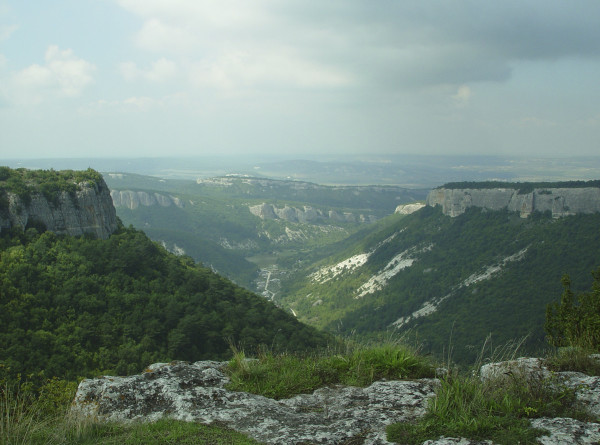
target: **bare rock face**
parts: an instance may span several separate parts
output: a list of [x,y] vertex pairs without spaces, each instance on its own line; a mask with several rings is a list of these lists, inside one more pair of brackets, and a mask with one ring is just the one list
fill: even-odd
[[[230,380],[223,372],[224,362],[203,361],[194,363],[177,362],[151,365],[143,374],[126,377],[103,377],[85,380],[80,383],[72,408],[72,413],[78,416],[104,421],[130,422],[135,421],[152,421],[165,417],[208,424],[217,423],[247,434],[264,444],[388,444],[384,428],[390,423],[414,421],[425,414],[428,399],[434,397],[439,380],[425,379],[410,381],[379,381],[366,388],[339,386],[318,389],[312,393],[277,401],[261,396],[227,390],[225,386]],[[480,375],[483,380],[518,374],[525,378],[546,379],[575,390],[577,398],[592,416],[600,419],[600,378],[573,372],[550,372],[541,359],[522,358],[505,362],[495,363],[482,367]],[[600,444],[600,424],[565,418],[538,418],[531,421],[533,427],[546,430],[547,434],[538,438],[540,445]],[[447,437],[427,441],[422,445],[493,445],[492,441]]]
[[321,222],[326,222],[330,220],[338,222],[371,222],[376,221],[376,217],[372,215],[361,215],[357,218],[354,214],[350,213],[340,214],[333,210],[324,211],[320,209],[313,208],[312,206],[304,206],[301,208],[291,207],[287,205],[281,208],[279,208],[271,204],[264,203],[248,207],[250,212],[264,220],[267,219],[278,219],[290,222],[310,223]]
[[531,421],[533,427],[547,430],[550,434],[538,438],[538,442],[543,445],[561,445],[565,444],[572,445],[591,445],[600,443],[600,424],[596,423],[587,423],[568,418],[542,418]]
[[158,205],[164,207],[170,207],[172,204],[182,209],[185,205],[184,202],[179,198],[173,196],[169,196],[158,193],[150,193],[143,191],[122,190],[122,191],[113,189],[110,194],[115,207],[125,207],[131,210],[135,210],[141,206],[148,207]]
[[385,427],[390,423],[414,420],[425,413],[427,399],[433,396],[437,381],[432,379],[409,381],[382,381],[365,388],[339,386],[319,389],[312,393],[278,401],[257,395],[230,391],[224,388],[230,379],[221,370],[225,363],[204,361],[191,364],[180,362],[152,365],[143,374],[127,377],[104,377],[81,381],[71,411],[79,416],[106,421],[151,421],[164,417],[210,424],[215,422],[247,434],[264,444],[341,444],[353,438],[359,438],[366,444],[386,444]]
[[493,210],[507,209],[511,211],[519,212],[521,217],[525,218],[535,211],[543,212],[550,211],[555,218],[582,213],[591,213],[600,212],[600,187],[586,187],[584,188],[557,188],[535,189],[531,192],[521,194],[518,190],[510,188],[482,189],[447,189],[443,188],[432,190],[427,197],[427,206],[433,206],[440,205],[444,214],[453,217],[460,215],[473,206]]
[[56,233],[77,236],[85,234],[92,234],[99,238],[104,239],[108,238],[118,227],[116,212],[112,202],[108,187],[103,180],[95,183],[87,182],[79,184],[79,189],[73,195],[66,192],[61,192],[55,201],[51,202],[41,194],[33,194],[29,203],[24,203],[20,197],[12,193],[8,193],[9,208],[6,214],[0,215],[0,228],[20,227],[24,229],[32,224],[43,225],[48,230]]
[[412,204],[398,205],[396,208],[394,213],[405,215],[411,214],[419,210],[424,207],[425,207],[425,204],[419,203],[410,203]]

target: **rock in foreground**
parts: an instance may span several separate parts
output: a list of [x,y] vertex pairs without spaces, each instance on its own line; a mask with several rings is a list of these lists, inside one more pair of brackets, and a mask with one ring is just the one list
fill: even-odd
[[224,389],[230,379],[221,371],[225,363],[205,361],[191,364],[180,362],[152,365],[143,374],[126,377],[104,377],[81,381],[72,408],[74,414],[103,421],[151,421],[165,417],[208,424],[217,423],[247,434],[260,442],[270,444],[289,444],[304,443],[341,444],[353,438],[364,438],[364,444],[385,444],[385,426],[391,423],[414,420],[425,413],[427,399],[433,396],[437,381],[432,379],[409,381],[380,381],[366,388],[340,386],[320,389],[312,393],[278,401],[261,396]]
[[[208,424],[216,423],[249,435],[261,443],[272,444],[388,444],[384,428],[390,423],[414,421],[425,414],[428,399],[434,396],[438,381],[433,378],[409,381],[379,381],[366,388],[339,386],[319,389],[314,392],[278,401],[261,396],[224,389],[229,380],[223,371],[226,362],[203,361],[191,364],[183,362],[151,365],[143,374],[126,377],[103,377],[81,381],[71,410],[76,415],[103,421],[129,422],[134,421],[152,421],[165,417]],[[487,365],[480,370],[482,379],[495,379],[518,374],[529,379],[550,379],[555,383],[575,390],[576,398],[593,418],[600,417],[600,378],[573,372],[550,373],[542,359],[523,358],[515,360]],[[538,438],[538,442],[545,445],[600,444],[600,423],[588,423],[566,418],[542,418],[532,420],[532,426],[548,431],[547,435]],[[428,445],[493,445],[491,441],[480,441],[461,438],[441,438],[424,442]]]

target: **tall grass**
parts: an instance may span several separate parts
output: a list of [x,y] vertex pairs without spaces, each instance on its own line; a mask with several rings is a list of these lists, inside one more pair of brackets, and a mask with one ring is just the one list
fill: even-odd
[[371,347],[353,344],[347,344],[344,351],[330,351],[302,356],[287,354],[275,354],[264,350],[260,351],[257,358],[248,359],[242,351],[233,346],[234,356],[227,368],[231,381],[227,389],[254,393],[277,399],[287,398],[302,393],[309,393],[320,387],[336,384],[342,384],[356,386],[367,386],[380,379],[399,379],[429,377],[435,376],[435,368],[431,362],[408,347],[394,342],[389,342],[380,346]]
[[36,432],[45,427],[44,423],[39,421],[39,407],[33,403],[31,398],[21,392],[17,386],[12,386],[5,383],[0,389],[0,443],[8,445],[27,444],[31,443]]
[[91,445],[102,444],[127,445],[164,444],[168,443],[187,444],[205,443],[215,445],[257,445],[256,441],[242,434],[225,428],[169,419],[163,419],[150,424],[139,423],[127,424],[99,422],[87,419],[78,419],[68,414],[68,404],[56,405],[56,398],[70,400],[73,394],[70,390],[64,394],[41,392],[36,396],[20,389],[19,385],[12,386],[5,384],[0,389],[0,445]]
[[496,362],[515,359],[524,339],[494,348],[488,338],[474,367],[466,372],[460,373],[455,370],[449,373],[443,378],[434,398],[430,399],[426,415],[416,423],[402,423],[391,425],[387,428],[388,441],[406,444],[419,444],[427,440],[436,439],[441,436],[469,438],[475,440],[490,440],[498,444],[537,444],[536,438],[543,434],[543,431],[531,428],[529,419],[540,417],[570,417],[582,420],[590,420],[589,416],[580,410],[576,402],[574,390],[565,387],[550,379],[515,374],[503,375],[495,379],[481,380],[478,374],[481,365],[487,362]]

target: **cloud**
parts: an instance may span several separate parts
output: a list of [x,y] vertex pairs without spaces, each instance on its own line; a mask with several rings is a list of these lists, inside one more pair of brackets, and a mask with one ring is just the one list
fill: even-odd
[[468,103],[470,98],[472,94],[471,90],[468,86],[464,85],[461,85],[458,89],[456,93],[452,97],[456,106],[460,107],[464,106]]
[[12,75],[11,83],[14,88],[13,100],[20,104],[34,104],[42,102],[46,97],[75,97],[80,95],[84,89],[93,82],[92,74],[95,69],[94,65],[82,59],[76,57],[70,49],[60,50],[56,45],[48,46],[45,56],[45,65],[34,64]]
[[325,64],[318,64],[287,53],[272,50],[264,54],[254,51],[233,51],[223,55],[215,60],[208,60],[197,64],[191,72],[190,76],[191,83],[197,87],[212,87],[223,90],[230,90],[238,88],[254,88],[258,89],[271,88],[275,89],[280,88],[336,88],[350,86],[353,81],[349,75]]
[[[267,84],[275,79],[279,87],[286,82],[293,87],[301,85],[300,78],[313,79],[304,83],[305,88],[316,85],[347,86],[350,81],[354,87],[388,90],[437,85],[459,85],[484,81],[503,82],[510,78],[515,65],[521,61],[552,60],[571,57],[600,57],[600,1],[584,0],[565,7],[564,1],[548,0],[543,3],[508,0],[501,2],[449,2],[441,0],[428,2],[381,2],[375,8],[368,0],[290,0],[285,2],[229,0],[116,0],[121,7],[139,16],[144,23],[135,35],[135,42],[141,49],[191,61],[200,82],[229,87]],[[198,70],[205,73],[198,77]]]
[[12,33],[18,29],[18,25],[0,25],[0,42],[2,42],[9,39]]
[[120,69],[122,76],[128,81],[134,81],[140,79],[140,78],[150,82],[162,82],[173,78],[177,73],[177,67],[176,63],[165,58],[161,58],[153,63],[151,67],[145,70],[138,68],[134,62],[126,62],[121,64]]
[[539,118],[534,116],[528,116],[518,120],[515,124],[520,127],[531,128],[549,127],[553,127],[558,126],[556,122],[546,119]]

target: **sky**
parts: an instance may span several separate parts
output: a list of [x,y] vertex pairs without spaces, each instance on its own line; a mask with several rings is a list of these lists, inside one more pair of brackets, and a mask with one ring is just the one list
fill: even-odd
[[600,155],[600,1],[510,0],[495,1],[395,0],[0,0],[0,158],[73,157],[111,157],[285,155],[300,157],[409,154],[445,155],[572,156]]

